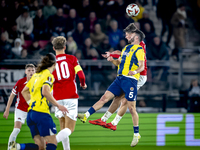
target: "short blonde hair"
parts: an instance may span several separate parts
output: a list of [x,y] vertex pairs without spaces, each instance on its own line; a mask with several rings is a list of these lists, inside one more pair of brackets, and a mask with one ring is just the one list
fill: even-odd
[[35,68],[35,65],[33,64],[26,64],[25,69],[30,68],[28,67]]
[[56,49],[54,50],[61,50],[66,46],[66,42],[67,42],[65,37],[61,36],[59,36],[55,38],[52,40],[53,47]]

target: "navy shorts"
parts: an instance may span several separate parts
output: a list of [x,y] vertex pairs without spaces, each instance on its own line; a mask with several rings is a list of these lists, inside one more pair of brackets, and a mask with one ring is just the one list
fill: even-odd
[[120,96],[124,91],[125,94],[125,98],[129,101],[133,101],[137,99],[137,80],[135,79],[123,76],[118,76],[109,87],[107,90],[111,92],[116,96]]
[[53,135],[57,133],[56,127],[55,123],[54,123],[52,118],[48,113],[44,113],[31,110],[28,112],[27,119],[27,125],[29,126],[32,136],[33,139],[35,135],[39,135],[44,137],[47,136]]

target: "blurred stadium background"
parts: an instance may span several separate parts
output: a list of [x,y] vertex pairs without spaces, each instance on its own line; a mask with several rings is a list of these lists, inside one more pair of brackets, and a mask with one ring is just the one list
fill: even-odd
[[[174,47],[174,37],[171,38],[169,54],[170,54],[169,60],[148,60],[148,76],[147,83],[138,91],[137,108],[140,119],[140,133],[142,137],[137,147],[133,148],[138,150],[147,149],[161,150],[170,149],[174,150],[193,149],[200,149],[200,93],[194,97],[190,97],[188,93],[191,89],[191,85],[194,80],[200,81],[200,37],[198,13],[200,9],[199,0],[176,0],[176,4],[185,3],[188,16],[188,22],[189,26],[186,38],[187,43],[185,48],[179,49],[178,60],[174,58],[171,54]],[[96,149],[99,150],[116,149],[123,150],[134,149],[129,146],[133,135],[132,123],[130,115],[128,111],[120,122],[115,132],[98,126],[90,125],[89,123],[83,124],[78,120],[75,131],[70,137],[71,150],[85,149],[90,150]],[[16,81],[24,76],[24,68],[25,64],[30,63],[38,64],[39,59],[4,59],[0,61],[0,137],[0,150],[5,150],[9,136],[13,128],[14,122],[14,102],[11,108],[8,120],[3,119],[3,115],[9,95]],[[84,112],[97,101],[116,77],[116,67],[105,60],[80,59],[80,63],[86,75],[86,80],[88,87],[86,90],[78,89],[79,95],[79,112]],[[162,23],[156,16],[156,6],[153,2],[158,2],[158,0],[142,0],[141,3],[148,2],[143,7],[149,12],[149,18],[153,21],[155,28],[155,34],[160,35],[162,28]],[[33,142],[28,127],[24,124],[16,142]],[[110,102],[97,113],[93,115],[89,119],[95,119],[100,118],[107,109]],[[41,47],[44,47],[49,41],[40,40]],[[58,120],[52,115],[59,131]],[[168,35],[163,35],[163,41],[166,41]],[[24,44],[31,45],[28,39]],[[51,107],[52,114],[54,111],[54,107]],[[58,149],[62,149],[60,143]],[[78,79],[76,84],[79,85]],[[109,120],[113,119],[114,115]]]

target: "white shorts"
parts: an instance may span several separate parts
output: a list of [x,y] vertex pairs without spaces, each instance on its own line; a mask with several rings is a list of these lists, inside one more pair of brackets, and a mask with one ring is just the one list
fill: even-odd
[[147,80],[147,76],[140,75],[140,77],[137,84],[137,90],[141,89],[139,88],[141,87],[145,84]]
[[[77,121],[78,105],[78,99],[63,99],[65,100],[61,100],[57,101],[59,104],[64,106],[68,109],[68,113],[66,113],[67,116],[73,120]],[[59,118],[64,117],[64,115],[56,106],[55,108],[55,117]]]
[[20,123],[24,124],[27,117],[27,112],[21,111],[23,110],[15,109],[15,117],[14,121],[16,122],[17,121],[22,122]]

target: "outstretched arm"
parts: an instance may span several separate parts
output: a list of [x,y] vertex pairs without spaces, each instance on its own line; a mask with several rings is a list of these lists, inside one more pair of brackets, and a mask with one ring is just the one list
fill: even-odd
[[114,51],[110,54],[114,54],[121,55],[121,51],[120,50],[116,50]]
[[107,54],[103,54],[101,55],[105,58],[109,58],[107,57],[112,56],[114,58],[119,58],[121,55],[121,51],[117,50],[115,51],[111,52],[113,53],[108,52],[104,52]]

